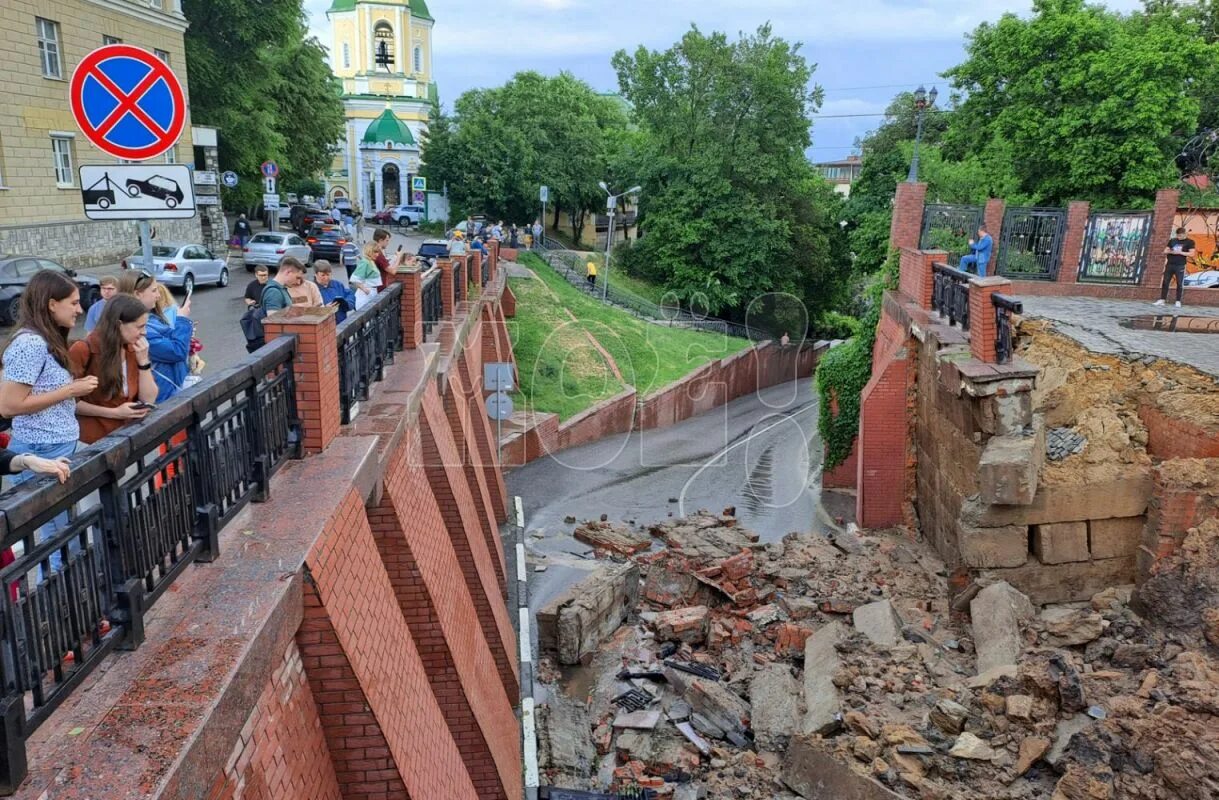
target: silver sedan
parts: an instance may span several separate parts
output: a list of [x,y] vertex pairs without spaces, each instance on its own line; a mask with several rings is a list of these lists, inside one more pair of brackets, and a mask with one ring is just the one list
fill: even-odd
[[295,233],[287,232],[264,232],[254,236],[248,241],[243,249],[244,261],[247,271],[253,271],[255,266],[262,265],[275,269],[285,257],[293,257],[308,265],[312,260],[311,249],[306,241]]
[[[185,243],[157,243],[152,246],[154,264],[151,272],[158,281],[172,288],[179,288],[188,293],[192,292],[197,284],[213,284],[220,287],[228,286],[229,274],[226,260],[217,257],[203,245]],[[122,262],[123,269],[146,269],[142,252],[137,251]]]

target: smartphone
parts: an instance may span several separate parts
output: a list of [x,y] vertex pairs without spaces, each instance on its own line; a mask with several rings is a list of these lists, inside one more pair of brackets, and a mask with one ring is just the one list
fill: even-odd
[[133,407],[140,409],[149,409],[151,410],[156,408],[155,404],[150,403],[140,400],[138,400],[133,403]]
[[397,252],[401,252],[403,249],[403,245],[400,244],[397,248]]

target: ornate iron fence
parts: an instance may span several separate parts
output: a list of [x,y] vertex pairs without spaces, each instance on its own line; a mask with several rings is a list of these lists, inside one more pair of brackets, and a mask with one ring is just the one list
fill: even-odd
[[423,334],[424,342],[431,335],[436,324],[441,318],[443,314],[443,306],[440,288],[440,270],[434,268],[423,276],[421,291],[422,299],[423,325]]
[[1001,238],[997,252],[995,273],[1008,277],[1029,280],[1056,280],[1060,263],[1066,218],[1065,210],[1056,208],[1016,208],[1008,208],[1005,212]]
[[958,265],[961,257],[969,252],[968,240],[976,238],[978,229],[984,220],[984,210],[982,206],[942,204],[926,204],[924,210],[919,248],[929,250],[939,249],[948,252],[947,265],[954,267]]
[[347,318],[337,331],[340,386],[341,424],[349,424],[358,413],[358,402],[368,399],[372,384],[383,379],[384,367],[393,362],[394,353],[402,349],[401,305],[402,291],[401,284],[396,283],[375,297],[372,303]]
[[998,363],[1006,364],[1011,361],[1014,350],[1014,333],[1011,318],[1013,314],[1023,314],[1022,302],[998,293],[991,295],[996,317],[996,354]]
[[934,263],[933,268],[933,285],[932,308],[948,319],[950,324],[959,324],[963,330],[968,331],[970,326],[969,288],[970,274],[941,263]]
[[72,480],[63,486],[50,477],[29,481],[0,496],[4,512],[0,549],[9,549],[16,558],[0,569],[0,792],[11,793],[26,775],[25,742],[76,687],[80,686],[108,653],[119,647],[134,649],[144,640],[144,613],[192,562],[212,560],[219,555],[218,532],[248,501],[268,498],[270,476],[290,457],[299,456],[300,423],[296,416],[292,364],[296,351],[296,337],[283,337],[258,350],[254,357],[176,396],[141,423],[108,436],[73,458]]
[[1079,282],[1117,283],[1139,285],[1146,265],[1152,224],[1152,212],[1097,212],[1090,215],[1084,239],[1079,275]]

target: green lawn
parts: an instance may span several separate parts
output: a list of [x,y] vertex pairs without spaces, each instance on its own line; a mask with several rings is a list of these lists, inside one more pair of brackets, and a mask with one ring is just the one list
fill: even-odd
[[[666,385],[706,363],[746,348],[748,340],[655,325],[638,319],[617,308],[607,306],[577,290],[534,254],[522,254],[520,263],[533,269],[541,280],[514,279],[511,286],[518,299],[517,316],[510,324],[523,393],[535,410],[558,413],[563,420],[620,391],[626,383],[634,386],[644,396]],[[591,333],[616,362],[624,380],[617,379],[604,358],[589,342],[585,333]],[[575,322],[565,312],[575,315]]]

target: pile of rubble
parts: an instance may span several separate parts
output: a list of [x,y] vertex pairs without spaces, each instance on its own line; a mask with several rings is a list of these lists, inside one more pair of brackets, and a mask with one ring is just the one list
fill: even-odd
[[[1130,588],[1108,589],[1082,606],[1035,608],[1007,583],[976,587],[950,601],[945,572],[931,551],[898,534],[790,535],[777,544],[761,544],[730,515],[703,514],[641,530],[605,523],[582,526],[578,536],[606,560],[602,568],[539,612],[539,637],[545,659],[539,673],[557,682],[563,664],[592,672],[585,696],[551,686],[552,706],[539,714],[541,764],[555,786],[618,792],[651,789],[659,798],[751,798],[971,800],[979,797],[1069,800],[1219,798],[1219,663],[1200,626],[1154,627],[1132,609]],[[1191,547],[1213,549],[1212,558],[1190,562],[1219,565],[1219,536],[1191,533]],[[1214,571],[1190,579],[1219,587]],[[1214,609],[1193,609],[1205,621]]]

